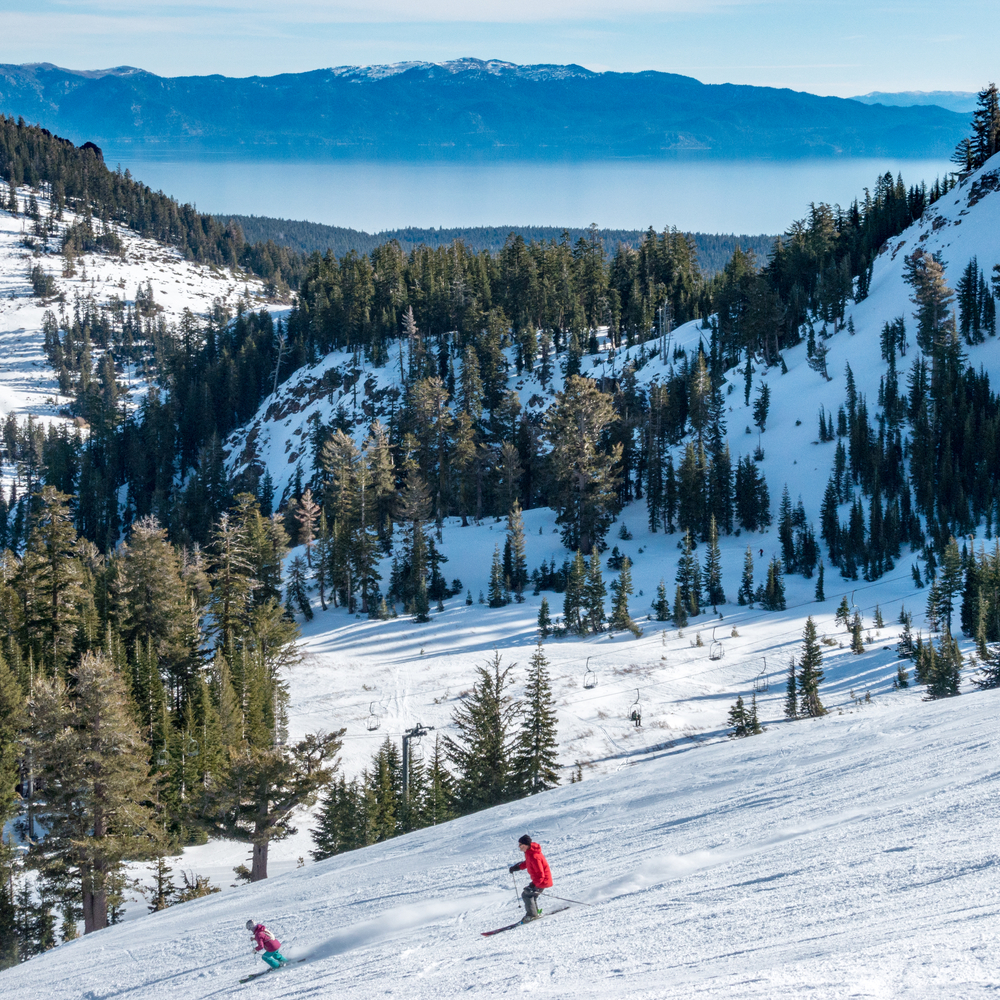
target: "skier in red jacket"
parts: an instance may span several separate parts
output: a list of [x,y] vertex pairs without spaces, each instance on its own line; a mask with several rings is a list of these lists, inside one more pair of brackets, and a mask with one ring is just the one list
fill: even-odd
[[253,920],[249,920],[245,923],[247,928],[253,935],[256,943],[255,952],[264,951],[261,959],[273,969],[279,968],[288,962],[280,952],[281,943],[270,933],[263,923],[255,924]]
[[537,900],[544,889],[552,887],[553,883],[550,868],[538,843],[533,842],[527,834],[519,838],[518,845],[524,856],[524,860],[509,867],[510,873],[526,869],[530,877],[530,881],[521,894],[527,913],[521,922],[525,923],[537,919],[540,915],[537,906]]

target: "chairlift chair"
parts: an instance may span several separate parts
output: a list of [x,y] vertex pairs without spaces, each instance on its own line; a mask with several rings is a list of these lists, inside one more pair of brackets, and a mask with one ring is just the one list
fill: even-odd
[[636,689],[636,701],[630,706],[629,721],[633,722],[636,728],[641,728],[642,708],[639,695],[639,689]]
[[592,657],[588,657],[586,663],[583,685],[585,689],[591,689],[597,686],[598,681],[596,672],[589,669],[589,659]]
[[366,727],[368,731],[374,731],[380,729],[381,719],[375,710],[375,704],[374,700],[370,705],[370,713],[366,723]]
[[766,693],[769,689],[769,683],[766,664],[766,656],[763,660],[763,666],[760,672],[754,677],[754,693]]
[[715,637],[715,627],[713,627],[713,632],[710,650],[710,659],[714,661],[719,660],[724,656],[724,648],[722,642]]

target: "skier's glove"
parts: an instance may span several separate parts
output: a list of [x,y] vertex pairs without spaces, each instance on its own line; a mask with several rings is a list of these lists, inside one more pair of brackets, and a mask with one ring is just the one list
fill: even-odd
[[509,872],[512,874],[520,869],[520,864],[514,864],[509,867]]

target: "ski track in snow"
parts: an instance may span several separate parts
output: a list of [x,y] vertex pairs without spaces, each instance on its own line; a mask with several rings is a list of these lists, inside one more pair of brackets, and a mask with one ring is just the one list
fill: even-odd
[[[678,630],[641,620],[645,635],[555,639],[546,644],[559,718],[560,754],[567,771],[581,761],[586,781],[296,870],[311,846],[307,813],[295,835],[271,847],[270,880],[234,891],[229,884],[246,848],[221,841],[189,849],[173,865],[211,876],[224,893],[149,916],[132,903],[123,925],[66,945],[0,976],[4,998],[227,997],[517,996],[524,992],[556,997],[979,997],[997,991],[997,692],[975,692],[966,674],[961,699],[925,704],[919,690],[894,691],[896,620],[903,603],[921,629],[927,592],[914,590],[906,549],[894,570],[872,583],[844,581],[828,567],[825,603],[813,601],[815,580],[786,576],[788,610],[771,614],[728,604]],[[443,528],[444,575],[463,580],[463,593],[423,627],[406,618],[377,623],[330,609],[303,626],[302,661],[289,672],[292,735],[346,726],[342,765],[349,778],[362,771],[380,742],[419,722],[447,732],[458,699],[494,649],[516,663],[517,695],[533,645],[540,596],[498,610],[464,603],[464,588],[486,592],[492,548],[503,540],[504,523],[489,520],[464,528],[453,518]],[[830,383],[807,368],[804,343],[783,353],[789,372],[758,371],[772,389],[763,463],[775,511],[785,482],[815,525],[836,443],[817,444],[817,410],[836,413],[844,397],[844,362],[874,411],[882,373],[878,334],[884,322],[905,315],[911,347],[899,366],[901,381],[917,352],[903,258],[917,246],[942,254],[952,287],[972,255],[988,275],[1000,258],[1000,193],[967,207],[972,183],[996,167],[991,163],[890,244],[876,261],[869,299],[849,306],[858,333],[838,332],[828,340]],[[279,496],[291,478],[312,416],[327,420],[343,402],[362,438],[368,422],[354,406],[354,388],[316,394],[315,382],[328,368],[348,369],[351,356],[337,353],[291,378],[228,443],[230,469],[239,468],[251,437],[255,456],[271,470]],[[21,297],[0,302],[0,409],[54,416],[53,385],[40,350],[41,305],[26,296],[29,261],[16,245],[20,222],[0,213],[0,287]],[[506,870],[526,829],[542,843],[553,867],[556,893],[584,902],[552,921],[488,939],[478,933],[517,918],[520,904]],[[661,576],[672,590],[679,536],[648,533],[644,500],[625,509],[607,539],[633,560],[633,616],[644,619]],[[789,723],[782,719],[785,673],[810,613],[825,638],[823,698],[829,717]],[[242,928],[248,916],[267,921],[301,963],[241,986],[236,980],[258,969]],[[775,529],[721,540],[726,593],[735,596],[747,543],[754,549],[757,581],[780,544]],[[748,697],[763,670],[770,683],[756,698],[767,733],[735,743],[725,739],[725,715],[738,693]],[[859,605],[869,626],[877,603],[887,623],[855,657],[832,616],[843,595]],[[528,566],[565,556],[549,510],[525,511]],[[732,373],[727,416],[733,461],[757,444],[739,373]],[[966,349],[970,363],[1000,378],[997,341]],[[393,366],[363,371],[356,384],[359,408],[370,376],[379,389],[393,384]],[[545,395],[534,375],[511,379],[525,406]],[[708,333],[692,322],[673,332],[673,344],[691,349]],[[130,291],[153,267],[152,249],[125,282]],[[637,691],[644,710],[642,730],[627,721]],[[656,360],[637,373],[643,385],[665,372]],[[721,660],[709,659],[713,626],[726,651]],[[587,657],[599,685],[582,687]],[[365,727],[372,706],[382,722],[374,733]],[[548,594],[553,618],[561,611],[561,595]],[[616,537],[621,522],[634,534],[630,542]],[[173,309],[187,304],[183,282]],[[87,259],[88,276],[106,263]]]

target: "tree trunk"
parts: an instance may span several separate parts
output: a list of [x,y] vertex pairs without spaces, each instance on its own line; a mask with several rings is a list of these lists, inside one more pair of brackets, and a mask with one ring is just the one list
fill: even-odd
[[253,843],[253,849],[251,875],[251,882],[259,881],[267,878],[268,841],[261,843]]
[[107,902],[106,891],[103,887],[98,890],[85,885],[82,894],[83,910],[85,927],[83,932],[87,934],[105,928],[107,924]]

